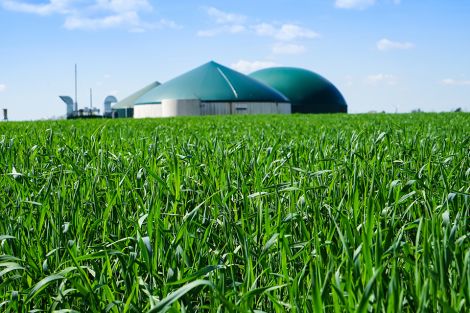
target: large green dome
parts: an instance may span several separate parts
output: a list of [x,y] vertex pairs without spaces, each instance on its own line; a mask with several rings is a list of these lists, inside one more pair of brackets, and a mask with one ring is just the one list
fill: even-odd
[[299,68],[285,67],[276,67],[259,70],[249,75],[251,77],[277,90],[287,97],[291,101],[292,109],[292,113],[332,113],[347,112],[347,104],[340,92],[331,82],[314,72]]
[[211,61],[177,77],[151,90],[139,98],[135,102],[136,105],[147,104],[157,104],[166,99],[196,99],[207,102],[218,102],[222,101],[235,102],[272,102],[287,103],[288,99],[278,91],[258,81],[215,62]]

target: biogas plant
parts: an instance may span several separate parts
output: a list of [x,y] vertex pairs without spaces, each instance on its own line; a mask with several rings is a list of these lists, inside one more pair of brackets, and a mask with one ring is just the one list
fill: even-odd
[[327,113],[347,113],[347,103],[337,88],[325,78],[311,71],[299,68],[287,67],[276,67],[263,69],[247,75],[241,73],[213,61],[211,61],[164,83],[154,82],[137,91],[110,107],[110,101],[105,102],[105,115],[117,118],[147,118],[206,115],[253,114]]

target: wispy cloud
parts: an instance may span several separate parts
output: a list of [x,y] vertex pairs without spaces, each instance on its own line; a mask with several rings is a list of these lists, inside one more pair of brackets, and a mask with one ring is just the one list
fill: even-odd
[[387,85],[392,86],[397,84],[397,78],[395,75],[380,73],[376,74],[372,74],[368,76],[367,75],[366,82],[367,84],[375,86],[380,85]]
[[104,10],[107,10],[118,13],[125,12],[131,12],[129,11],[135,12],[143,10],[152,10],[153,8],[148,0],[96,0],[96,6]]
[[245,30],[245,26],[241,25],[233,25],[227,26],[229,25],[225,25],[220,27],[203,30],[199,30],[197,33],[198,36],[203,37],[211,37],[219,35],[225,33],[235,34],[243,32]]
[[1,6],[7,10],[45,16],[55,14],[63,15],[65,20],[63,25],[66,29],[73,30],[93,30],[115,28],[123,28],[132,31],[144,31],[150,29],[165,28],[163,27],[176,28],[180,27],[174,22],[167,19],[161,19],[159,22],[151,23],[143,21],[141,17],[142,13],[152,11],[153,8],[149,0],[86,0],[82,1],[72,0],[51,0],[40,4],[14,0],[0,0]]
[[83,30],[91,30],[112,28],[124,26],[128,26],[132,29],[140,28],[141,22],[139,17],[136,12],[126,12],[121,14],[109,15],[104,17],[94,18],[78,16],[70,16],[66,18],[64,25],[65,28],[72,30],[80,29]]
[[458,79],[446,78],[441,81],[441,84],[449,86],[470,86],[470,80],[464,80]]
[[[246,32],[260,36],[270,37],[279,42],[290,42],[298,40],[312,39],[317,38],[319,34],[308,28],[296,24],[290,23],[278,24],[280,23],[250,23],[247,16],[239,14],[227,12],[221,10],[213,7],[208,7],[205,11],[215,25],[211,28],[197,31],[197,36],[204,37],[211,37],[224,34],[237,34]],[[272,49],[273,53],[282,54],[295,54],[305,51],[305,46],[298,44],[287,44],[275,43]]]
[[243,15],[232,13],[225,12],[213,7],[209,7],[208,9],[207,7],[207,14],[214,19],[216,23],[221,24],[242,24],[246,22],[247,17]]
[[261,36],[267,36],[272,37],[278,40],[285,41],[290,41],[298,39],[311,39],[315,38],[319,36],[319,34],[312,30],[307,28],[302,27],[298,25],[292,24],[284,24],[277,26],[267,23],[262,23],[253,26],[256,33]]
[[5,84],[0,84],[0,92],[2,92],[6,91],[7,87]]
[[[363,10],[374,5],[379,1],[376,0],[335,0],[334,3],[335,7],[341,9],[348,9]],[[386,2],[391,2],[396,5],[400,4],[402,0],[386,0]],[[385,0],[381,1],[385,3]]]
[[46,3],[30,3],[21,1],[7,0],[2,0],[1,3],[3,8],[12,11],[42,15],[48,15],[57,13],[62,14],[66,14],[71,13],[72,9],[72,4],[73,0],[51,0]]
[[393,41],[386,38],[384,38],[379,40],[376,44],[376,46],[379,51],[400,50],[405,50],[414,48],[415,46],[413,43],[409,42],[403,42]]
[[358,9],[360,10],[365,9],[375,4],[377,2],[374,0],[335,0],[335,7],[342,9]]
[[205,37],[211,37],[226,33],[233,34],[241,33],[246,30],[245,24],[247,17],[243,15],[232,13],[226,12],[213,7],[209,7],[205,9],[207,14],[217,26],[207,29],[198,31],[196,36]]
[[240,72],[245,73],[250,73],[261,69],[270,67],[279,66],[280,65],[276,63],[271,61],[255,61],[239,60],[238,62],[231,64],[231,67]]
[[305,52],[306,50],[305,46],[299,44],[282,42],[279,42],[274,44],[272,48],[272,52],[275,54],[300,54]]

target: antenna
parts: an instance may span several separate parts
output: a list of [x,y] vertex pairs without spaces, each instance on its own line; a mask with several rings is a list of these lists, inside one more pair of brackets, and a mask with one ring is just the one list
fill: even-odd
[[77,90],[77,64],[75,64],[75,111],[78,111],[78,107]]

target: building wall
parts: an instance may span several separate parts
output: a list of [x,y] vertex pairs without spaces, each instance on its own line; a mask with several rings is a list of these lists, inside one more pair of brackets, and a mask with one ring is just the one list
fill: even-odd
[[147,118],[162,117],[162,105],[160,104],[145,104],[141,105],[135,105],[134,108],[134,118]]
[[202,102],[201,105],[201,115],[209,115],[232,114],[291,114],[291,103],[258,102]]
[[188,116],[203,115],[256,114],[291,114],[291,103],[260,102],[201,102],[198,100],[163,100],[161,104],[154,104],[136,105],[134,108],[134,118],[157,117]]
[[190,116],[201,115],[201,105],[200,101],[196,99],[190,100],[162,100],[162,117],[183,116]]
[[120,109],[112,109],[112,114],[110,115],[114,118],[132,118],[133,116],[133,108],[124,108]]

